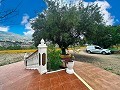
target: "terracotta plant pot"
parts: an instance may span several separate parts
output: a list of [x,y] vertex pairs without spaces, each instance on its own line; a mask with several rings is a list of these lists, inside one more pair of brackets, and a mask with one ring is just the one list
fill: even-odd
[[66,64],[70,61],[71,55],[67,54],[69,55],[61,55],[61,61],[63,62],[62,66],[65,68],[66,68]]
[[66,54],[68,55],[63,55],[59,56],[62,58],[60,59],[69,58],[71,57],[71,54]]

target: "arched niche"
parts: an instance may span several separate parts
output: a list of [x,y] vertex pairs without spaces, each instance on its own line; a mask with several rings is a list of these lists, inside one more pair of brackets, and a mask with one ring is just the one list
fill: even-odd
[[46,63],[46,54],[44,52],[42,55],[42,65],[44,66]]
[[39,52],[39,67],[41,64],[41,54]]

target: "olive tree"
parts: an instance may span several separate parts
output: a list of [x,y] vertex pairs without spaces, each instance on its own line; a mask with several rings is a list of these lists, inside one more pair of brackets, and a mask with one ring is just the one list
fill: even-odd
[[53,1],[46,1],[48,6],[48,8],[38,15],[38,17],[31,23],[32,25],[32,27],[35,31],[33,35],[33,41],[34,41],[36,46],[38,45],[41,38],[43,38],[47,41],[52,41],[52,43],[57,44],[58,44],[62,51],[62,54],[66,54],[65,50],[69,45],[73,45],[73,44],[78,42],[80,40],[81,36],[84,36],[88,38],[90,37],[90,33],[91,35],[95,29],[94,27],[102,23],[102,16],[99,12],[99,7],[96,5],[89,5],[86,7],[81,3],[79,3],[79,6],[71,5],[66,5],[60,6],[60,4]]

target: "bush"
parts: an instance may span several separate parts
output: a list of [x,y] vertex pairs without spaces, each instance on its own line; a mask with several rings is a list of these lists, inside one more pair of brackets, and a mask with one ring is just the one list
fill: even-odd
[[54,46],[50,46],[48,49],[48,70],[52,71],[50,70],[56,70],[60,69],[61,64],[62,64],[60,56],[60,51],[55,49],[55,47]]
[[0,50],[5,50],[7,48],[0,46]]
[[116,54],[120,52],[119,51],[117,48],[108,48],[110,49],[112,54]]

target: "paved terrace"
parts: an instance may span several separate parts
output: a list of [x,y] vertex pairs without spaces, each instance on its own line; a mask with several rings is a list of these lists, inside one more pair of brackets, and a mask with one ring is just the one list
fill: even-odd
[[[0,68],[0,90],[88,90],[88,89],[74,74],[70,75],[68,74],[64,71],[57,72],[55,73],[40,75],[37,70],[26,70],[23,64],[23,60],[22,62],[20,62],[8,65],[2,66]],[[87,63],[79,62],[76,61],[75,64],[74,68],[76,73],[77,73],[79,77],[83,79],[95,90],[120,90],[120,76],[116,75],[101,69],[96,67],[92,65]]]
[[88,90],[88,89],[73,73],[72,75],[68,74],[64,71],[60,71],[58,72],[52,73],[41,75],[39,74],[37,70],[27,70],[25,69],[23,61],[21,62],[16,63],[8,65],[7,65],[0,67],[0,90]]

